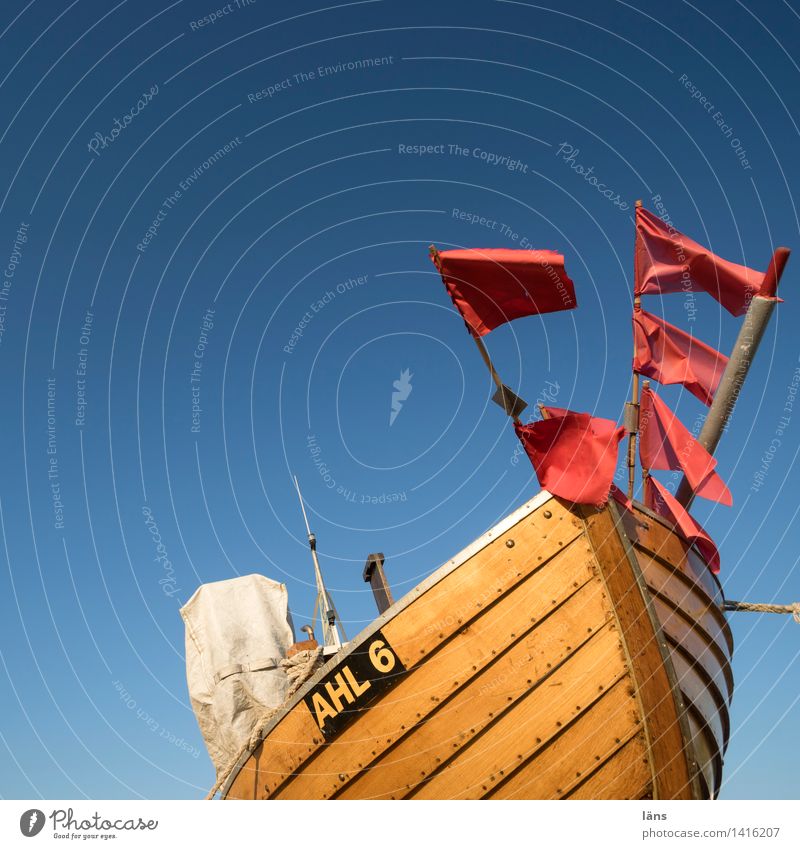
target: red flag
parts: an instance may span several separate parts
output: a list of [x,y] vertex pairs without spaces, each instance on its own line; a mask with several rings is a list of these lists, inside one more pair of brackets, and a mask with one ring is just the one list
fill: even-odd
[[733,497],[724,482],[715,471],[716,461],[683,425],[665,403],[648,388],[642,391],[640,411],[640,437],[639,450],[643,469],[682,470],[696,495],[731,506]]
[[564,270],[564,257],[556,252],[544,250],[476,249],[443,251],[438,255],[439,269],[449,294],[472,334],[477,337],[485,335],[498,326],[513,319],[530,315],[572,309],[577,306],[573,283]]
[[745,313],[753,296],[759,294],[765,273],[722,259],[672,227],[642,207],[636,208],[635,295],[666,294],[701,289],[713,297],[733,315],[739,316]]
[[610,495],[619,505],[631,512],[634,508],[632,502],[623,491],[619,489],[616,485],[612,484],[610,490]]
[[633,315],[634,344],[635,348],[633,370],[662,384],[681,384],[709,407],[728,361],[727,357],[697,339],[665,321],[641,309],[635,309]]
[[669,491],[651,476],[646,478],[645,497],[646,506],[669,521],[672,522],[690,544],[696,546],[702,557],[713,573],[717,574],[720,570],[720,559],[718,549],[707,533],[672,495]]
[[623,438],[625,430],[612,421],[593,417],[588,414],[544,408],[552,417],[527,425],[515,424],[515,430],[535,470],[541,485],[553,494],[575,503],[586,504],[601,504],[607,501],[616,465],[619,441]]

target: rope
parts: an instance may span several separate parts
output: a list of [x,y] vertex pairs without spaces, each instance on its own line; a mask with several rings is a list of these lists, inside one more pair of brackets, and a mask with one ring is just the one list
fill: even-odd
[[281,660],[280,666],[286,673],[289,682],[289,686],[283,704],[279,707],[267,710],[260,716],[254,726],[247,743],[243,745],[224,769],[220,772],[214,785],[204,799],[210,801],[227,781],[241,758],[252,753],[261,742],[263,733],[268,724],[279,714],[284,712],[286,705],[291,698],[300,688],[317,670],[323,663],[322,646],[318,648],[299,652],[290,658]]
[[800,602],[785,605],[761,603],[754,603],[731,601],[726,601],[723,606],[726,611],[739,611],[758,612],[782,614],[791,614],[796,622],[800,625]]

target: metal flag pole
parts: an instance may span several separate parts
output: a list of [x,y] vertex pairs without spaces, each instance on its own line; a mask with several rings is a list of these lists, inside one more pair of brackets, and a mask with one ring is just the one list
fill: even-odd
[[[628,432],[628,453],[627,457],[628,473],[628,498],[632,500],[635,486],[636,442],[639,426],[639,374],[634,371],[632,382],[632,395],[631,400],[626,406],[625,425]],[[634,293],[638,279],[638,265],[636,247],[636,236],[635,234],[634,247]],[[634,294],[633,306],[634,312],[640,308],[641,300],[640,296]],[[642,208],[642,200],[635,200],[635,209]],[[636,352],[636,345],[634,336],[634,359]]]
[[[765,274],[760,293],[753,297],[700,434],[698,440],[709,453],[713,455],[730,418],[742,387],[776,304],[775,297],[779,282],[790,254],[790,249],[779,246],[775,251]],[[687,510],[694,498],[694,494],[685,476],[676,493],[676,498]]]
[[[492,399],[496,403],[503,408],[507,415],[511,417],[515,423],[521,424],[519,416],[527,406],[526,402],[518,396],[508,387],[504,384],[496,370],[488,352],[481,338],[477,336],[473,336],[475,343],[488,370],[497,388],[496,392]],[[442,266],[439,252],[435,245],[429,245],[430,255],[441,275]]]
[[[338,649],[342,647],[342,640],[339,635],[338,614],[331,598],[324,584],[316,549],[316,535],[311,531],[297,477],[293,477],[307,531],[308,540],[312,558],[317,589],[317,603],[321,616],[323,642],[324,646],[332,646]],[[344,629],[341,633],[344,637]]]

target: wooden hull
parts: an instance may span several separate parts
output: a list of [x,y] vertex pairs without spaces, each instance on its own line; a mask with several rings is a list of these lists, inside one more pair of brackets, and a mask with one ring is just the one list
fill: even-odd
[[312,678],[265,730],[262,745],[234,771],[222,793],[228,799],[428,798],[605,799],[713,798],[718,793],[729,729],[728,708],[732,692],[730,632],[722,611],[720,586],[696,554],[659,519],[640,507],[629,513],[612,502],[601,510],[570,506],[544,492],[496,526],[389,609]]

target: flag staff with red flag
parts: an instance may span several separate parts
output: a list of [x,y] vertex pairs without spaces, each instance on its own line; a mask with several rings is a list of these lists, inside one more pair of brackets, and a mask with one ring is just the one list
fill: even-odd
[[[758,293],[752,298],[732,351],[697,441],[712,455],[713,455],[730,417],[757,350],[765,332],[777,300],[776,296],[778,285],[791,252],[787,247],[777,247],[774,253]],[[676,500],[688,509],[694,499],[694,492],[685,476],[676,493]]]
[[[626,405],[625,426],[628,433],[628,498],[632,500],[635,483],[636,447],[636,442],[639,425],[639,372],[634,371],[632,381],[632,401]],[[639,269],[638,264],[638,254],[635,241],[634,254],[634,295],[633,306],[634,312],[640,308],[641,302],[641,296],[637,293]],[[642,208],[642,201],[638,198],[635,202],[635,209]],[[636,342],[634,338],[634,360],[636,357]]]
[[[643,492],[646,492],[647,480],[650,474],[650,470],[645,465],[640,456],[640,460],[642,467],[641,472],[642,476]],[[646,393],[650,388],[650,380],[645,379],[642,383],[642,391]]]
[[[480,336],[471,333],[483,360],[497,388],[497,392],[494,399],[516,423],[520,423],[519,415],[528,405],[503,383]],[[443,272],[440,254],[435,245],[429,245],[430,256],[440,274]]]

